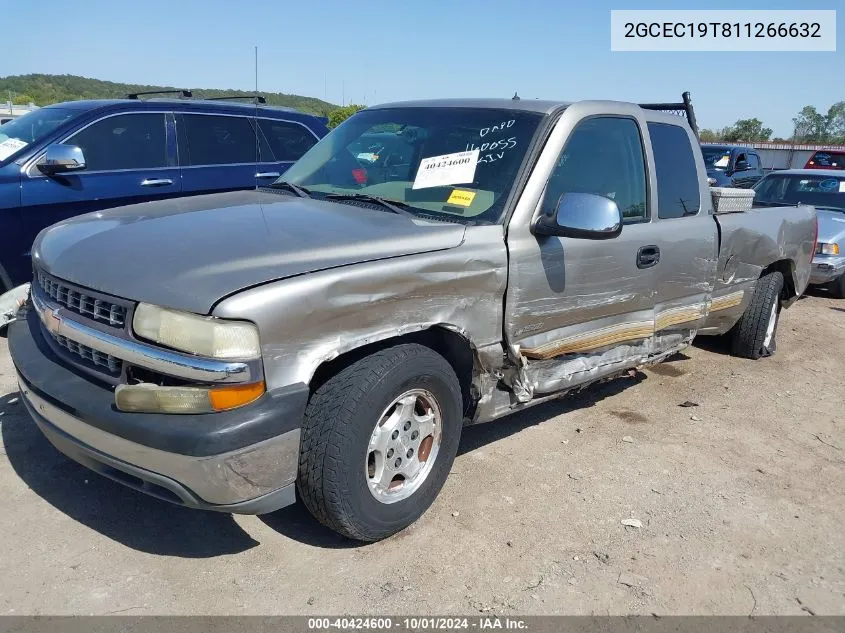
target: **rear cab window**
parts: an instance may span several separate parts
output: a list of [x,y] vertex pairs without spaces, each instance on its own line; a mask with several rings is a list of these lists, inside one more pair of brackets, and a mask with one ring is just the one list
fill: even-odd
[[697,215],[701,206],[701,196],[698,175],[690,137],[684,127],[667,123],[649,122],[647,125],[651,141],[656,171],[658,204],[658,219],[680,218]]

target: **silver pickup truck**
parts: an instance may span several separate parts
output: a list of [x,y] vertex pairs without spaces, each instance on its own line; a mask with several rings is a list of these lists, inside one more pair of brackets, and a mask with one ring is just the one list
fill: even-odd
[[697,334],[730,334],[735,354],[756,359],[774,352],[779,313],[806,290],[815,247],[816,213],[805,206],[715,215],[694,127],[667,107],[605,101],[443,100],[391,104],[365,109],[337,127],[269,188],[144,203],[78,217],[43,230],[32,247],[32,291],[7,334],[24,402],[38,426],[59,450],[93,470],[143,492],[186,506],[238,513],[267,514],[300,498],[319,521],[348,537],[373,542],[415,522],[439,494],[455,458],[463,425],[485,422],[666,358],[689,345]]

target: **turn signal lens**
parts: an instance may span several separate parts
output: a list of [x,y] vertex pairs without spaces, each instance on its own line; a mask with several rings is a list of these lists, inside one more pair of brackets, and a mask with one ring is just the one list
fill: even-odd
[[216,411],[222,411],[232,409],[249,403],[259,398],[265,391],[265,384],[262,382],[250,384],[232,386],[210,389],[209,394],[211,405]]
[[173,387],[144,383],[133,385],[119,385],[115,392],[115,404],[119,410],[129,412],[184,414],[195,414],[229,410],[248,404],[259,398],[265,391],[265,383],[260,382],[251,384],[209,388],[199,387]]

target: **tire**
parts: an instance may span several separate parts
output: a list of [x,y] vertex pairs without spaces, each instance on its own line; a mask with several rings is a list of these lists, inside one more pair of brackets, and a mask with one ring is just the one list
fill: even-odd
[[777,328],[780,312],[780,295],[784,286],[784,279],[782,273],[775,271],[767,274],[758,279],[751,301],[740,319],[734,328],[732,336],[732,352],[738,356],[755,360],[775,353]]
[[832,295],[836,298],[842,299],[845,298],[845,273],[830,283],[828,287]]
[[[417,344],[402,344],[379,351],[355,362],[331,377],[313,393],[306,409],[301,436],[297,486],[300,498],[314,517],[325,526],[352,539],[370,542],[383,539],[411,525],[428,509],[440,491],[448,475],[457,452],[463,420],[461,387],[453,369],[445,359],[427,347]],[[423,404],[429,396],[435,400],[426,414],[439,409],[441,423],[438,449],[429,449],[426,462],[427,474],[409,496],[390,502],[381,501],[371,489],[376,454],[371,447],[382,420],[398,398],[411,391],[424,392]],[[383,474],[394,463],[392,459],[381,462]],[[394,495],[392,479],[386,496]],[[414,399],[414,408],[421,402]]]

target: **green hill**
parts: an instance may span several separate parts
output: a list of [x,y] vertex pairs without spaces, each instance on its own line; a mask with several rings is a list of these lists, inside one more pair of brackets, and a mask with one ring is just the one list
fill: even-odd
[[[15,93],[15,103],[27,103],[31,101],[40,106],[65,101],[85,99],[116,98],[124,97],[127,93],[154,90],[171,90],[175,87],[130,84],[105,81],[73,75],[30,74],[4,77],[0,77],[0,103],[9,99],[9,91]],[[290,94],[261,92],[268,104],[295,108],[304,112],[325,115],[340,107],[316,98]],[[202,98],[231,95],[243,95],[254,94],[250,91],[217,89],[201,89],[179,86],[192,90],[194,97]]]

